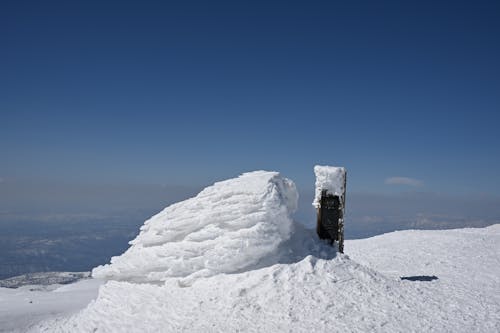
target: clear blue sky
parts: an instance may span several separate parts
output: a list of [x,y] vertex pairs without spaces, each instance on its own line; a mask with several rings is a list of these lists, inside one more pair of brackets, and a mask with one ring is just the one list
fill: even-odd
[[281,1],[79,1],[2,1],[0,8],[0,178],[2,182],[34,179],[43,181],[101,183],[200,185],[256,169],[278,170],[302,186],[313,184],[312,166],[317,163],[347,166],[351,191],[363,192],[405,190],[405,185],[386,185],[386,178],[400,176],[421,181],[420,191],[500,194],[500,1]]

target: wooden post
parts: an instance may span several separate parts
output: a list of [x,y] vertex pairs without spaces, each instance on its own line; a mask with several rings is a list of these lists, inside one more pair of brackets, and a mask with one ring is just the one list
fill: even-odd
[[345,204],[346,182],[346,174],[344,180],[343,192],[341,196],[335,195],[327,191],[329,190],[322,190],[320,202],[317,211],[317,223],[316,230],[320,239],[329,239],[332,245],[336,240],[338,243],[338,249],[342,254],[344,251],[344,224]]

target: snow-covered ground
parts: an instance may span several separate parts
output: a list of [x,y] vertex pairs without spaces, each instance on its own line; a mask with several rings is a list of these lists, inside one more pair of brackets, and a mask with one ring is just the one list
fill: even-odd
[[[276,173],[256,172],[210,186],[193,199],[169,207],[146,223],[129,250],[106,266],[95,269],[95,275],[109,280],[104,284],[99,280],[85,280],[51,291],[31,291],[27,289],[0,289],[0,327],[6,331],[57,332],[209,332],[243,331],[250,332],[472,332],[500,332],[500,224],[480,229],[465,229],[441,231],[401,231],[361,240],[345,241],[345,255],[336,253],[334,248],[318,240],[314,232],[291,220],[290,215],[295,207],[296,193],[294,184]],[[400,276],[412,278],[418,281],[401,280]]]
[[86,306],[97,297],[99,287],[104,281],[96,279],[84,279],[75,283],[66,285],[27,285],[15,289],[7,288],[0,288],[0,332],[23,332],[33,325],[48,318],[54,318],[60,316],[70,315],[80,310]]

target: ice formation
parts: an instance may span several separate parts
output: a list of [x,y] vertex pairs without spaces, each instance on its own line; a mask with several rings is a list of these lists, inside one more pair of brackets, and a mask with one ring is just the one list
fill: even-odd
[[344,192],[345,180],[346,172],[345,168],[342,167],[324,166],[317,165],[313,168],[316,176],[315,189],[315,197],[313,202],[313,206],[318,207],[321,199],[322,190],[328,190],[329,193],[341,196]]
[[257,171],[244,174],[237,178],[219,182],[205,189],[193,198],[171,205],[144,223],[138,236],[130,242],[131,246],[124,254],[112,258],[110,264],[93,268],[92,277],[133,282],[161,282],[171,277],[179,277],[188,280],[203,276],[234,272],[251,267],[275,252],[280,244],[289,238],[292,231],[292,222],[290,215],[297,207],[298,194],[294,184],[291,180],[282,177],[276,172]]

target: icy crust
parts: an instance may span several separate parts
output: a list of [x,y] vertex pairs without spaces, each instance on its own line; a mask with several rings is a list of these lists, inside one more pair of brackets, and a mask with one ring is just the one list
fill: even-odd
[[315,197],[312,205],[318,208],[320,203],[322,190],[328,190],[328,192],[339,196],[344,193],[345,178],[346,172],[345,168],[342,167],[324,166],[317,165],[313,168],[316,176],[315,189]]
[[294,184],[291,180],[282,177],[276,172],[256,171],[243,174],[237,178],[219,182],[206,188],[195,197],[172,205],[145,222],[138,236],[130,242],[131,246],[124,254],[111,258],[111,264],[97,267],[92,271],[92,277],[133,282],[161,282],[170,277],[181,277],[188,281],[201,276],[207,277],[220,273],[229,273],[252,267],[262,259],[276,251],[280,244],[289,238],[292,230],[292,222],[290,215],[297,207],[298,194]]

